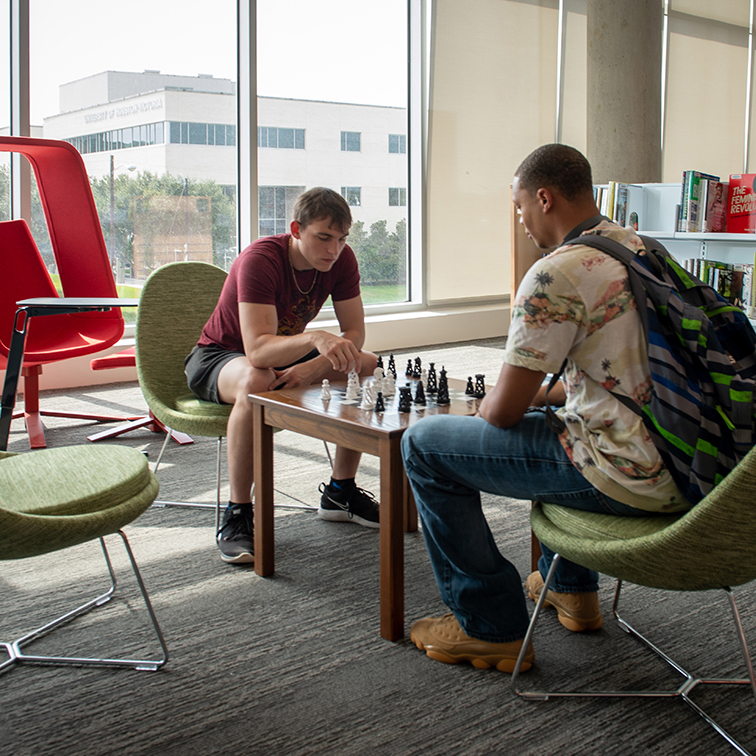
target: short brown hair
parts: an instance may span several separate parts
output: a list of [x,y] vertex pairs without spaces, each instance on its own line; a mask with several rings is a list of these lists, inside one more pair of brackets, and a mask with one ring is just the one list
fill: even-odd
[[345,199],[335,191],[324,187],[315,187],[301,194],[296,201],[293,212],[293,219],[299,223],[300,227],[304,227],[315,221],[330,217],[332,223],[345,232],[349,230],[352,224],[351,211]]
[[574,201],[593,191],[591,166],[586,158],[577,149],[561,144],[547,144],[535,150],[521,163],[514,175],[518,177],[520,187],[531,194],[543,187],[556,188],[563,197],[569,201]]

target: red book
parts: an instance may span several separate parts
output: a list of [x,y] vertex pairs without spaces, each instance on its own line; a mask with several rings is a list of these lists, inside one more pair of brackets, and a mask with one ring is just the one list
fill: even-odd
[[756,233],[756,190],[754,186],[756,179],[756,174],[734,174],[730,176],[728,197],[727,226],[727,233]]

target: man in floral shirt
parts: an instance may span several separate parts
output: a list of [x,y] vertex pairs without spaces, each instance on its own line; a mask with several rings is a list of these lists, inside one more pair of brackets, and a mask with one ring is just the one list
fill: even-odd
[[[477,667],[512,671],[527,628],[528,616],[521,580],[514,566],[499,553],[481,509],[480,491],[518,499],[536,499],[578,509],[630,516],[681,511],[690,507],[672,479],[640,418],[611,393],[621,394],[643,405],[652,384],[642,327],[623,264],[593,247],[565,244],[583,234],[604,234],[636,251],[644,244],[631,228],[622,228],[600,215],[594,200],[590,164],[580,152],[564,145],[551,144],[534,151],[517,169],[512,187],[513,199],[526,234],[541,248],[558,248],[531,266],[517,290],[500,378],[481,403],[479,417],[433,416],[407,430],[401,448],[421,518],[426,543],[442,598],[453,612],[440,618],[425,618],[413,624],[410,637],[433,659],[449,663],[469,661]],[[546,602],[556,608],[560,622],[571,631],[595,630],[602,626],[596,573],[563,559],[557,568]],[[558,411],[566,427],[559,437],[545,424],[545,375],[557,372],[566,359],[564,378],[549,394],[549,403],[563,405]],[[530,598],[537,599],[554,554],[544,547],[538,570],[525,581]],[[535,656],[529,648],[523,669],[531,665]]]

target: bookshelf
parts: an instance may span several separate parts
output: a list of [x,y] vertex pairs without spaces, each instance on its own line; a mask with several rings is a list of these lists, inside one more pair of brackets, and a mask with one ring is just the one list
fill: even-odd
[[[629,185],[627,215],[628,219],[631,212],[637,212],[639,220],[638,233],[655,238],[662,242],[676,259],[697,258],[704,260],[715,260],[731,264],[742,263],[754,263],[756,256],[756,234],[732,233],[693,233],[676,231],[677,207],[680,201],[681,187],[679,183],[653,183]],[[512,205],[512,257],[511,302],[514,303],[516,290],[526,270],[544,253],[527,236],[519,223],[514,205]]]

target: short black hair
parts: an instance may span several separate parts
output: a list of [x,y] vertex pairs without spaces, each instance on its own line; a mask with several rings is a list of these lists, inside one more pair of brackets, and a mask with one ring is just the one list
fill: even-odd
[[593,191],[592,171],[588,161],[577,149],[561,144],[556,143],[541,146],[524,159],[515,173],[521,188],[532,193],[543,187],[554,187],[566,200],[573,201]]
[[348,232],[352,224],[351,212],[348,204],[342,196],[333,190],[323,187],[315,187],[303,193],[297,198],[293,211],[293,218],[303,228],[313,222],[330,217],[332,225],[334,224],[343,232]]

